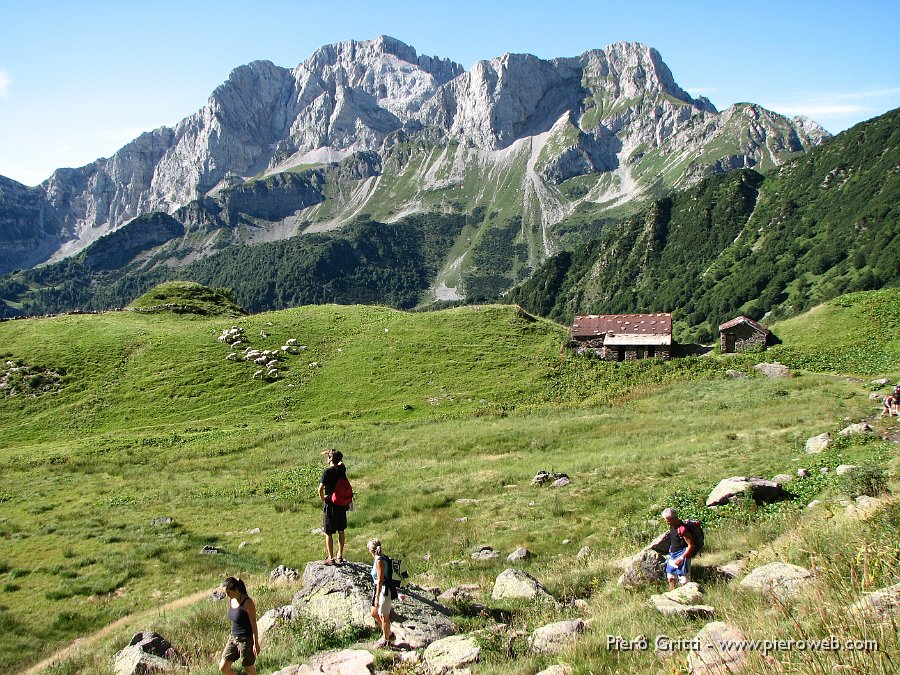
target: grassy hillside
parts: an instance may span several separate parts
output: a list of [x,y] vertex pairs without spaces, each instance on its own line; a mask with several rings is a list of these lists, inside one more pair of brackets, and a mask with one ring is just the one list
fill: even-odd
[[[865,463],[896,470],[894,445],[871,440],[843,440],[821,459],[802,455],[805,438],[870,415],[874,405],[859,382],[808,372],[789,380],[725,378],[728,367],[750,372],[759,355],[606,365],[561,351],[565,330],[508,306],[467,307],[430,314],[408,314],[377,307],[316,306],[234,319],[125,312],[0,323],[3,364],[61,373],[58,389],[0,396],[0,503],[0,580],[3,590],[0,649],[15,672],[58,647],[116,620],[212,587],[230,573],[248,577],[261,611],[289,601],[290,591],[266,588],[266,573],[280,563],[295,567],[322,556],[316,487],[324,448],[342,448],[359,498],[348,529],[349,557],[363,560],[365,539],[378,536],[409,565],[420,582],[446,587],[455,582],[480,582],[488,600],[492,579],[507,563],[470,561],[473,546],[488,543],[503,553],[524,544],[537,554],[526,567],[563,600],[586,599],[587,608],[504,606],[514,627],[525,629],[577,614],[598,620],[580,646],[563,656],[584,672],[657,672],[653,654],[620,654],[603,649],[606,633],[630,635],[661,629],[644,596],[618,590],[610,561],[636,549],[661,527],[654,518],[662,504],[677,503],[689,513],[721,477],[744,474],[771,475],[805,466]],[[818,474],[797,486],[800,499],[760,510],[741,505],[706,513],[709,565],[751,548],[806,564],[813,550],[822,569],[830,569],[832,549],[807,538],[822,530],[803,509],[811,496],[839,489],[837,482]],[[775,328],[796,360],[818,352],[810,330],[825,330],[834,346],[854,345],[858,329],[876,315],[897,324],[896,294],[864,294]],[[225,626],[221,605],[201,604],[156,616],[149,622],[190,655],[191,672],[212,673]],[[773,617],[762,601],[710,582],[709,594],[722,613],[764,636],[792,631],[795,620],[815,634],[824,630],[809,607]],[[251,379],[256,365],[224,359],[231,350],[215,338],[230,325],[242,326],[249,346],[276,349],[292,336],[302,348],[285,358],[276,380]],[[317,644],[309,628],[277,631],[259,664],[263,674],[300,661]],[[528,652],[520,642],[488,645],[479,673],[533,673],[552,661]],[[108,657],[148,620],[142,619],[57,666],[52,673],[110,672]],[[849,578],[843,591],[848,597],[898,580],[889,550],[863,580]],[[895,513],[878,526],[848,524],[855,543],[900,532]],[[574,484],[563,491],[531,487],[530,478],[541,469],[567,472]],[[851,350],[840,372],[862,373],[872,366],[863,352]],[[690,638],[698,626],[682,620],[666,623],[668,633]],[[571,556],[586,543],[595,552],[575,571]],[[888,350],[883,374],[900,375],[900,359]],[[485,618],[456,617],[464,629],[485,626]],[[208,543],[223,551],[214,557],[198,553]],[[475,507],[457,503],[461,498],[477,498]],[[838,582],[821,592],[838,593]]]
[[[751,170],[712,177],[694,188],[665,198],[638,214],[617,223],[598,221],[592,239],[547,262],[527,281],[507,296],[532,311],[568,322],[575,314],[646,311],[671,311],[682,339],[712,339],[719,324],[742,313],[758,320],[766,314],[774,319],[789,317],[839,295],[858,290],[870,290],[900,285],[900,171],[900,110],[856,126],[795,159],[763,178]],[[582,223],[581,231],[592,231]]]

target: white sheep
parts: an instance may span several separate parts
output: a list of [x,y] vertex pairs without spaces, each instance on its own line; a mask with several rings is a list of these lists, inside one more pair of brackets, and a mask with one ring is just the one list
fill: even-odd
[[295,338],[291,338],[286,341],[286,345],[291,346],[292,346],[297,343]]
[[252,375],[252,379],[257,379],[261,377],[262,377],[265,372],[264,370],[258,370]]
[[262,355],[254,359],[254,363],[259,364],[261,365],[266,363],[268,359],[267,358],[266,356]]
[[274,369],[270,369],[267,373],[267,378],[271,378],[273,379],[278,378],[279,372],[278,374],[278,370]]
[[269,337],[269,333],[264,330],[261,330],[260,333],[260,337],[265,338]]
[[281,351],[284,352],[289,352],[290,348],[291,347],[287,345],[283,345],[282,347],[281,345]]
[[319,363],[317,362],[312,362],[310,363],[309,364],[309,368],[317,368],[319,367]]
[[271,369],[278,365],[278,361],[276,359],[272,359],[274,360],[271,360],[265,364],[267,368]]
[[225,357],[227,361],[228,360],[236,360],[237,356],[238,355],[234,352],[233,352],[231,353],[230,353]]
[[243,342],[239,340],[234,342],[230,345],[232,349],[235,349],[243,343]]

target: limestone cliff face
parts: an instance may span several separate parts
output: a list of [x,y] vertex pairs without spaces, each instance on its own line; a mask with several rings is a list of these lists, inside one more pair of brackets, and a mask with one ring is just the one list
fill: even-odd
[[[617,198],[628,198],[653,180],[670,186],[693,181],[713,171],[744,166],[777,165],[789,154],[807,149],[828,135],[810,119],[789,119],[748,103],[719,113],[705,98],[694,99],[681,89],[655,49],[636,43],[619,43],[575,57],[546,61],[527,54],[510,54],[475,64],[469,72],[449,60],[419,55],[413,48],[387,36],[364,42],[349,41],[322,47],[292,71],[261,60],[238,68],[213,93],[206,106],[171,129],[164,127],[140,136],[112,156],[77,169],[59,169],[30,197],[0,214],[0,247],[6,258],[27,265],[71,255],[138,216],[158,211],[172,214],[195,201],[229,191],[249,179],[307,165],[321,165],[351,156],[369,157],[363,174],[388,170],[387,153],[399,143],[455,144],[481,152],[488,162],[518,141],[530,139],[535,152],[527,175],[551,221],[567,210],[547,201],[553,185],[575,176],[598,172],[617,172]],[[307,186],[295,185],[304,195],[287,196],[293,184],[284,183],[272,211],[279,216],[290,207],[306,208],[318,202]],[[363,193],[346,198],[349,218],[362,207]],[[31,238],[10,234],[27,221]],[[415,209],[414,199],[400,210]],[[610,197],[597,193],[596,202]],[[420,191],[434,185],[412,186]]]
[[0,249],[0,274],[4,274],[18,268],[29,268],[45,259],[59,247],[61,226],[52,210],[47,204],[44,193],[40,189],[27,187],[15,181],[0,176]]

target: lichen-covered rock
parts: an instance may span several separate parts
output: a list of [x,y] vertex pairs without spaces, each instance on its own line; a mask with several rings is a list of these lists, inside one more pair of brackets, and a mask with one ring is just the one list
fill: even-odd
[[565,664],[557,664],[544,669],[535,675],[573,675],[575,671],[573,667]]
[[[301,612],[338,629],[350,626],[376,628],[375,622],[370,613],[373,588],[369,566],[358,563],[347,563],[340,566],[326,565],[317,561],[307,564],[303,576],[304,587],[294,596],[292,604]],[[421,648],[433,641],[455,633],[455,627],[449,618],[449,610],[433,600],[431,594],[411,584],[404,588],[405,601],[394,603],[392,630],[396,633],[397,642],[408,644],[412,648]]]
[[747,637],[741,630],[729,624],[722,622],[711,622],[702,628],[694,639],[699,645],[699,650],[690,652],[688,660],[688,670],[693,675],[718,675],[735,674],[743,672],[747,666],[748,652],[745,644]]
[[509,562],[517,562],[527,560],[533,557],[533,555],[530,550],[524,547],[520,547],[508,555],[507,560]]
[[796,565],[779,562],[774,562],[755,569],[742,580],[740,586],[758,591],[784,601],[796,598],[812,581],[811,571]]
[[443,638],[428,645],[423,654],[424,660],[429,672],[436,674],[445,673],[469,664],[478,662],[481,654],[481,648],[475,638],[470,635],[458,635]]
[[707,498],[706,503],[707,507],[725,504],[739,496],[748,496],[758,503],[765,503],[777,501],[784,496],[784,492],[780,484],[760,477],[733,477],[721,480]]
[[760,363],[755,365],[754,369],[766,376],[770,378],[781,378],[792,377],[792,373],[788,367],[775,361],[774,363]]
[[873,428],[867,423],[863,422],[849,425],[840,431],[839,435],[844,437],[849,436],[869,433],[873,433]]
[[665,579],[665,560],[663,556],[651,549],[646,549],[629,559],[621,576],[618,581],[619,586],[626,589],[637,589]]
[[533,651],[545,653],[556,653],[573,644],[585,629],[585,622],[579,619],[555,622],[538,628],[530,635],[528,642]]
[[699,603],[703,597],[703,592],[699,585],[695,582],[689,582],[663,594],[667,598],[675,602],[685,605],[690,605]]
[[492,600],[515,599],[540,600],[555,601],[535,577],[521,570],[513,569],[506,569],[497,576],[492,592]]
[[851,606],[851,612],[861,614],[870,620],[873,618],[883,622],[895,621],[900,614],[900,583],[895,585],[865,594],[862,598]]
[[354,649],[344,649],[317,653],[310,657],[309,664],[312,668],[326,674],[343,675],[371,675],[370,666],[374,665],[374,657],[368,650]]
[[686,618],[698,618],[709,619],[714,617],[715,613],[714,607],[708,605],[690,604],[681,603],[671,599],[665,595],[652,595],[648,602],[658,611],[665,616],[678,616]]
[[167,639],[152,631],[143,631],[134,635],[129,645],[115,654],[114,659],[114,670],[116,675],[148,675],[152,673],[170,672],[174,670],[174,665],[165,658],[172,649],[172,645]]
[[805,445],[805,452],[808,454],[819,454],[831,446],[831,436],[829,432],[825,432],[825,433],[808,438]]

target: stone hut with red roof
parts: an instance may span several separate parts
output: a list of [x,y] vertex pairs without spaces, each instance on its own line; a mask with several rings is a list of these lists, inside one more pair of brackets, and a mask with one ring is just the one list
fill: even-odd
[[744,351],[753,348],[764,348],[772,343],[772,335],[767,327],[747,317],[742,315],[720,325],[720,341],[722,353],[732,353]]
[[581,353],[591,351],[604,360],[613,361],[622,361],[654,357],[669,359],[672,354],[672,322],[670,313],[659,313],[655,314],[620,314],[575,316],[572,328],[572,339],[577,351]]

